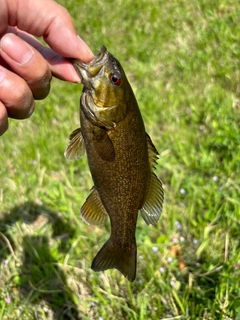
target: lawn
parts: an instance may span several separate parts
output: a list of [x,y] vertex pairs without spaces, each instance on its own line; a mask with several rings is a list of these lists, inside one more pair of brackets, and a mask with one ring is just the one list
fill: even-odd
[[95,274],[90,268],[93,257],[108,238],[110,231],[109,222],[101,228],[85,225],[80,218],[79,211],[92,186],[86,158],[69,162],[63,156],[70,132],[79,126],[79,98],[83,87],[53,79],[50,95],[45,100],[36,102],[36,109],[31,118],[23,121],[10,120],[9,130],[0,139],[0,319],[92,319],[97,320],[120,319],[150,320],[161,319],[240,319],[240,94],[240,7],[235,0],[186,0],[174,1],[140,0],[136,2],[128,0],[109,1],[59,0],[70,12],[80,36],[84,39],[96,54],[103,44],[120,60],[131,83],[139,104],[146,128],[160,154],[156,172],[163,182],[165,193],[165,200],[162,216],[156,226],[147,226],[139,216],[136,234],[138,249],[138,267],[136,280],[131,284],[116,269]]

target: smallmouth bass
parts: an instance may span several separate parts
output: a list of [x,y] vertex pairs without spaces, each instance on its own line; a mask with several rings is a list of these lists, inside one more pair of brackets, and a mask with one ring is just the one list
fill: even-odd
[[87,224],[100,225],[104,223],[109,215],[111,224],[111,234],[109,239],[103,246],[94,258],[91,268],[95,271],[101,271],[113,268],[117,269],[132,282],[136,276],[136,257],[137,253],[135,235],[136,224],[139,209],[143,218],[147,224],[156,224],[161,214],[164,195],[162,183],[153,172],[158,158],[158,153],[146,131],[136,99],[121,65],[103,46],[100,51],[91,62],[85,63],[73,59],[73,64],[81,78],[84,86],[80,100],[80,118],[81,128],[75,130],[69,137],[70,141],[65,152],[65,158],[70,159],[76,159],[82,156],[86,150],[88,162],[94,185],[90,194],[81,208],[81,217]]

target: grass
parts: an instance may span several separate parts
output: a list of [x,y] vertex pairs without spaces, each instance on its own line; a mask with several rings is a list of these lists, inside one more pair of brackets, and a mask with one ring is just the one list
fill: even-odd
[[239,40],[240,28],[239,22],[240,8],[233,0],[170,1],[140,0],[134,3],[130,0],[118,1],[98,1],[60,0],[73,17],[78,32],[96,54],[103,43],[122,63],[138,99],[147,130],[159,151],[160,155],[156,172],[164,182],[165,198],[163,214],[157,225],[148,227],[139,217],[136,233],[138,246],[138,268],[136,281],[131,284],[116,270],[94,273],[90,268],[93,257],[109,235],[109,224],[102,228],[87,226],[80,220],[79,211],[92,185],[86,159],[67,163],[63,156],[70,132],[78,126],[80,86],[53,80],[51,93],[48,98],[36,104],[36,111],[30,119],[23,121],[12,120],[8,131],[0,140],[0,319],[186,319],[240,319],[240,252],[239,248],[240,194],[240,76],[239,68],[240,52]]

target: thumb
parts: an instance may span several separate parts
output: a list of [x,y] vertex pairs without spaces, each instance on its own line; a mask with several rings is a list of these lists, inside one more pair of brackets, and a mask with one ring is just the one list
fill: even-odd
[[39,37],[43,37],[47,44],[56,52],[63,56],[79,59],[85,62],[92,60],[93,54],[85,42],[78,36],[71,17],[66,9],[52,0],[35,0],[33,5],[33,0],[2,0],[0,14],[0,34],[5,32],[8,25],[16,26],[20,29]]

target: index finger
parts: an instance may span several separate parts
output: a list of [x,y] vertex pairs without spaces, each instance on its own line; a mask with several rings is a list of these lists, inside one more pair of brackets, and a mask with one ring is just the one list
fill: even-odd
[[52,0],[34,0],[34,4],[32,0],[3,0],[1,5],[0,16],[0,34],[5,32],[8,25],[14,26],[18,26],[18,28],[39,37],[43,37],[47,44],[55,51],[64,57],[75,58],[87,62],[93,59],[93,53],[84,41],[78,36],[71,17],[66,9]]

